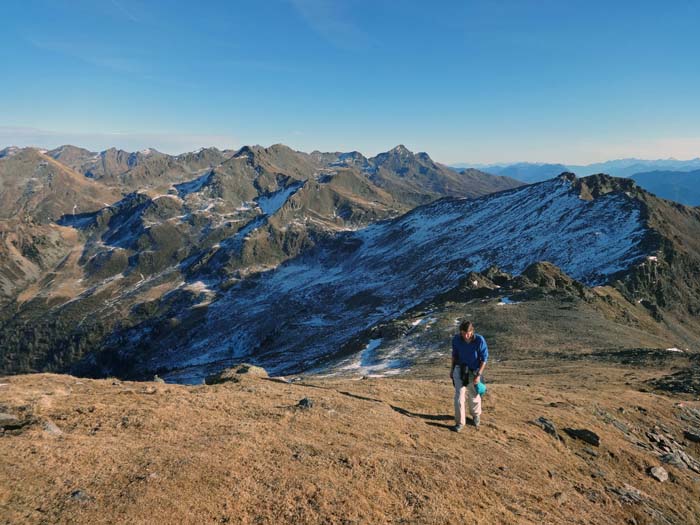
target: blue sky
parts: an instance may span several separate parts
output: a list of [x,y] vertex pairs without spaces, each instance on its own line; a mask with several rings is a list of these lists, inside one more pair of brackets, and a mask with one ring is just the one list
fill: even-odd
[[100,150],[112,145],[132,150],[152,146],[172,154],[209,145],[224,147],[282,142],[300,150],[356,150],[372,155],[401,143],[445,163],[527,161],[585,163],[630,156],[648,158],[700,156],[700,32],[700,2],[678,0],[671,2],[515,0],[508,1],[268,0],[249,1],[27,0],[4,4],[0,35],[1,82],[0,144],[56,146],[65,142]]

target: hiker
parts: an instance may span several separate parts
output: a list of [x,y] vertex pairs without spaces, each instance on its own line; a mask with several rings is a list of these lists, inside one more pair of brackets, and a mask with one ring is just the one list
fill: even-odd
[[474,426],[478,429],[480,423],[481,409],[481,397],[477,391],[477,385],[481,380],[481,376],[488,360],[488,349],[484,337],[475,333],[473,323],[469,321],[464,321],[459,325],[460,333],[454,336],[452,340],[452,364],[450,374],[455,390],[454,400],[455,416],[455,425],[452,429],[457,432],[461,431],[465,424],[465,393],[469,404],[469,410]]

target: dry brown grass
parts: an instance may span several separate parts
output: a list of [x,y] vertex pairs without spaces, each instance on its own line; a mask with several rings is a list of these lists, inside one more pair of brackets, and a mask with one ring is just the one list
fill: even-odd
[[[493,364],[481,431],[468,427],[460,434],[452,433],[452,388],[442,367],[421,370],[424,379],[410,378],[351,380],[304,379],[303,383],[288,384],[250,377],[237,384],[191,386],[87,380],[48,374],[8,377],[1,380],[0,404],[6,412],[32,415],[37,422],[21,432],[0,436],[0,513],[2,523],[440,523],[664,523],[695,523],[700,515],[700,474],[666,465],[673,480],[660,484],[646,473],[647,467],[659,464],[659,459],[600,417],[602,413],[612,414],[643,442],[644,431],[662,423],[681,440],[678,400],[637,390],[623,383],[645,379],[649,373],[639,372],[633,378],[621,367],[544,362],[526,372],[509,363]],[[585,445],[567,438],[562,444],[529,422],[542,415],[560,427],[590,428],[602,437],[596,457],[585,451]],[[626,504],[608,489],[632,485],[646,494],[642,503]],[[44,429],[45,421],[53,421],[63,432],[57,436]],[[311,409],[297,408],[296,403],[306,396],[315,402]],[[684,400],[686,406],[700,407],[700,401]],[[686,452],[699,456],[697,445]]]

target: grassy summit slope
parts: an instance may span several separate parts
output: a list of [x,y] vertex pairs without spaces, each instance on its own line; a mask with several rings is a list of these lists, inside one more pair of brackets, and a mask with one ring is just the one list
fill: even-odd
[[[4,378],[0,393],[2,410],[35,422],[0,436],[0,476],[13,482],[0,485],[0,508],[4,523],[274,523],[695,523],[700,512],[700,472],[660,462],[659,434],[693,461],[700,459],[700,446],[682,438],[684,432],[700,413],[700,402],[636,390],[650,370],[636,369],[633,379],[618,365],[598,363],[585,367],[560,363],[554,375],[536,367],[524,375],[517,364],[493,362],[481,431],[468,427],[460,434],[451,433],[452,391],[444,361],[423,367],[419,377],[362,380],[307,378],[292,384],[244,376],[240,382],[205,387],[95,380],[44,374]],[[597,448],[562,433],[564,427],[591,429],[601,437]],[[552,421],[561,435],[561,441],[531,423],[541,416]],[[663,465],[672,478],[662,483],[649,476],[648,468]],[[312,408],[297,406],[302,397],[312,399]]]

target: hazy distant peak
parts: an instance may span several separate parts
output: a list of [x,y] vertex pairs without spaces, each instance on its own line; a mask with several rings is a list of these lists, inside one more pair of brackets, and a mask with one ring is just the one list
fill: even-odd
[[245,145],[240,148],[234,153],[233,158],[235,158],[252,155],[257,151],[255,150],[261,148],[258,146],[253,146]]
[[87,154],[91,155],[95,153],[91,151],[84,148],[68,144],[64,144],[46,153],[55,158],[61,155],[68,154]]
[[0,151],[0,159],[13,156],[17,154],[17,153],[21,151],[21,148],[14,146],[8,146]]
[[380,165],[386,162],[400,162],[415,158],[415,155],[403,145],[400,144],[388,151],[378,154],[370,160]]
[[393,153],[406,154],[412,154],[412,152],[402,144],[399,144],[391,150],[389,151]]
[[276,143],[266,148],[267,151],[276,152],[290,152],[297,153],[297,152],[288,146],[284,144],[280,143]]

